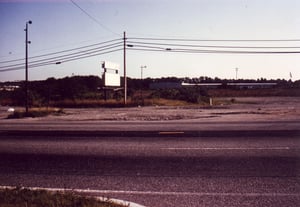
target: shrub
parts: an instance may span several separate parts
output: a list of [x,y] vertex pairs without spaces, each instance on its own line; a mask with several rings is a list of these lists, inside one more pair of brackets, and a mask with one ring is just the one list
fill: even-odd
[[208,97],[207,91],[199,87],[182,87],[184,88],[172,89],[159,89],[153,92],[150,96],[150,98],[162,98],[175,100],[179,100],[186,101],[192,103],[194,103],[207,102],[207,98],[204,97]]

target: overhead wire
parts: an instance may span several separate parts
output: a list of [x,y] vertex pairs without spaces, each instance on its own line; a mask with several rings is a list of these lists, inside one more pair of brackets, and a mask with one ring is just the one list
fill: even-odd
[[[120,41],[116,42],[116,41],[121,39],[116,39],[86,46],[79,47],[62,51],[36,56],[29,58],[34,61],[30,61],[28,67],[30,68],[48,65],[60,64],[63,63],[77,60],[91,57],[110,53],[118,51],[123,49],[123,42]],[[6,64],[1,66],[0,67],[0,72],[3,72],[24,69],[24,63],[14,62],[16,61],[25,60],[23,59],[14,60],[8,62],[14,63],[7,65],[8,61],[1,62]],[[55,55],[59,53],[61,55]]]
[[191,42],[300,42],[300,39],[194,39],[176,38],[156,38],[138,37],[131,37],[126,39],[139,40],[150,40],[169,41],[174,41]]
[[[226,41],[231,42],[228,46],[228,43],[219,45],[217,44],[197,44],[196,41],[213,41],[211,40],[207,40],[185,39],[176,39],[154,38],[128,38],[127,45],[129,50],[133,50],[161,52],[170,52],[193,53],[220,53],[243,54],[295,54],[300,53],[299,46],[286,46],[275,44],[274,43],[266,45],[261,46],[253,45],[241,45],[240,41],[274,41],[279,41],[279,40],[213,40],[216,41]],[[193,41],[193,44],[186,44],[182,43],[182,41],[186,42]],[[290,40],[285,39],[280,41],[299,41],[297,40]],[[234,44],[231,41],[238,41],[238,45]]]
[[[221,42],[219,41],[232,42],[245,42],[250,41],[254,42],[258,41],[273,42],[277,42],[281,41],[286,42],[298,42],[298,39],[291,40],[285,39],[279,40],[207,40],[185,39],[155,38],[130,38],[126,38],[126,46],[128,50],[138,51],[161,52],[184,53],[189,53],[228,54],[299,54],[300,50],[290,50],[293,49],[299,49],[300,46],[277,46],[273,44],[272,46],[261,46],[237,45],[229,44],[231,45],[221,44],[222,45],[214,44],[199,44],[195,41],[214,41]],[[124,39],[121,38],[116,39],[89,45],[74,48],[55,52],[29,57],[29,68],[31,68],[73,61],[110,53],[116,52],[124,49]],[[24,69],[24,63],[19,61],[24,61],[25,57],[21,59],[9,60],[0,62],[0,72],[19,70]],[[181,42],[194,42],[192,43],[183,43]]]
[[[107,54],[123,50],[123,48],[118,48],[120,49],[116,49],[103,52],[86,55],[83,55],[75,57],[69,58],[70,59],[65,59],[64,62],[68,62],[77,60],[82,59],[88,58],[101,55]],[[29,68],[32,68],[44,66],[58,64],[54,61],[44,61],[46,62],[42,62],[33,64],[29,64]],[[1,69],[0,72],[14,71],[17,70],[24,70],[24,66],[18,66],[20,67],[16,67]]]
[[128,50],[145,51],[160,52],[187,53],[203,53],[226,54],[300,54],[300,51],[239,51],[221,50],[205,50],[187,49],[178,49],[166,48],[164,49],[152,47],[143,47],[139,48],[128,48]]
[[[88,45],[74,48],[60,51],[52,52],[53,53],[48,53],[36,56],[32,56],[28,58],[30,60],[35,58],[46,57],[44,56],[49,56],[62,53],[70,52],[78,50],[83,49],[100,45],[102,45],[113,42],[117,41],[121,41],[123,39],[119,38],[117,39],[115,39],[98,43]],[[8,63],[12,62],[23,61],[26,59],[24,58],[19,58],[21,59],[17,59],[5,61],[1,61],[0,64]]]
[[194,45],[188,44],[167,43],[151,42],[132,41],[127,41],[128,44],[148,45],[169,46],[188,47],[197,48],[197,47],[202,48],[227,48],[242,49],[246,48],[247,49],[291,49],[300,48],[300,46],[247,46],[236,46],[228,45],[230,46],[224,45],[198,45],[192,44]]
[[72,0],[70,0],[71,3],[79,9],[85,14],[92,20],[98,24],[99,26],[113,34],[118,36],[122,36],[121,35],[113,31],[106,26],[97,19],[91,15],[85,10],[74,1]]
[[[51,60],[56,60],[61,62],[65,60],[67,58],[71,58],[74,56],[80,55],[80,54],[84,55],[87,54],[91,54],[97,52],[122,46],[122,42],[116,42],[118,43],[114,43],[100,47],[98,47],[86,50],[75,52],[67,54],[56,56],[52,57],[53,54],[58,54],[56,53],[51,53],[50,57],[38,60],[32,61],[30,62],[32,63],[36,63]],[[11,65],[0,66],[0,70],[2,68],[20,66],[18,65],[23,65],[23,63],[20,63]],[[38,57],[44,57],[47,55],[41,55]],[[57,52],[60,53],[62,52]]]

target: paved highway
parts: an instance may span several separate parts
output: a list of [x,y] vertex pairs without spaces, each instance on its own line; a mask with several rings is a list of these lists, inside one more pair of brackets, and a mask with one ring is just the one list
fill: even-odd
[[[159,123],[150,125],[147,122],[140,132],[134,128],[127,126],[127,132],[103,130],[81,131],[78,127],[76,132],[61,128],[60,133],[47,129],[46,124],[35,125],[39,129],[24,132],[24,128],[13,130],[13,126],[0,129],[0,184],[13,186],[17,185],[36,187],[83,189],[89,189],[89,194],[105,196],[132,201],[150,207],[175,207],[228,206],[280,206],[299,207],[300,199],[300,145],[299,130],[295,127],[283,127],[278,123],[256,123],[259,130],[252,130],[255,126],[254,122],[238,130],[232,126],[242,123],[235,123],[224,127],[215,132],[211,128],[203,126],[203,131],[195,131],[197,127],[182,126],[183,130],[173,130],[177,127],[171,123],[167,124],[169,131],[154,130]],[[278,128],[270,128],[265,126],[278,124]],[[28,124],[29,129],[35,128]],[[126,124],[122,124],[126,130]]]

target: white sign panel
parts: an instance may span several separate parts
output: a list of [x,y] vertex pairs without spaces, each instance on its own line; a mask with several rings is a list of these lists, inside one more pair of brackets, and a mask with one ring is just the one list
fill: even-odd
[[106,71],[103,75],[104,85],[107,86],[118,86],[119,88],[120,84],[120,75],[116,73],[107,73]]
[[104,61],[102,65],[102,66],[104,69],[119,70],[120,69],[120,65],[119,64],[106,61]]

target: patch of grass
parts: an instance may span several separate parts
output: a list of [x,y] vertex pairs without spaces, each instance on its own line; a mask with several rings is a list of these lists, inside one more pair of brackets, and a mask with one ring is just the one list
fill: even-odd
[[239,97],[237,98],[230,98],[222,97],[224,98],[217,97],[215,98],[213,98],[213,104],[216,105],[223,105],[240,104],[258,104],[257,102],[253,101],[248,101],[244,99],[240,99]]
[[150,99],[145,99],[144,101],[144,105],[147,106],[156,106],[154,105],[161,106],[182,106],[191,105],[191,103],[187,103],[186,101],[176,100],[167,99],[159,98],[154,98]]
[[[123,107],[124,105],[124,101],[122,100],[118,100],[110,99],[105,101],[105,100],[84,99],[76,99],[72,100],[70,99],[66,99],[64,100],[58,101],[51,103],[51,105],[56,107],[71,108],[85,108],[104,107]],[[137,104],[129,99],[128,101],[127,99],[127,105],[125,106],[137,106]]]
[[28,112],[27,114],[26,111],[22,110],[23,111],[16,111],[11,114],[9,114],[7,118],[10,119],[15,119],[29,117],[35,118],[38,117],[42,117],[47,116],[51,114],[56,115],[62,114],[63,112],[63,110],[62,109],[54,108],[31,108]]
[[98,200],[93,197],[88,197],[76,195],[75,193],[69,192],[50,192],[43,190],[31,190],[24,188],[17,188],[11,189],[4,189],[0,190],[0,207],[126,207],[126,206],[114,203],[108,200],[104,201]]
[[[124,103],[123,100],[117,100],[111,99],[104,101],[106,100],[81,100],[77,99],[79,100],[65,100],[56,102],[52,104],[58,107],[71,108],[84,108],[89,107],[87,108],[100,107],[112,107],[110,108],[124,107]],[[152,106],[156,105],[161,106],[184,106],[194,104],[185,101],[160,98],[146,98],[142,101],[141,102],[140,97],[137,98],[139,99],[127,99],[127,102],[126,107],[135,107],[140,105],[147,106]]]

